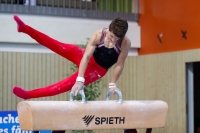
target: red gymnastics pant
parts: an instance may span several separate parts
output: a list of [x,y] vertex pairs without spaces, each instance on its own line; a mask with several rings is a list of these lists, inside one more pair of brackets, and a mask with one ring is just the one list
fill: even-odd
[[[51,38],[48,36],[38,31],[27,25],[19,26],[18,24],[18,32],[22,32],[27,34],[34,39],[40,44],[46,47],[65,58],[79,66],[79,65],[84,53],[84,49],[81,48],[77,46],[76,45],[63,43]],[[62,80],[57,83],[41,88],[39,88],[32,90],[23,90],[22,88],[15,86],[13,89],[13,93],[19,97],[25,99],[36,98],[43,97],[52,96],[71,90],[76,81],[77,75],[78,77],[78,72],[76,72],[69,77]],[[87,85],[101,78],[106,74],[107,70],[103,68],[97,64],[92,56],[89,62],[86,70],[84,75],[85,81],[85,85]],[[23,23],[20,19],[19,20]]]

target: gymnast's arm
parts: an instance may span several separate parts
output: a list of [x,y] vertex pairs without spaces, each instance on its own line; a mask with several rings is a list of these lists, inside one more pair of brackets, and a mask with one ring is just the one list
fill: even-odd
[[[120,76],[124,67],[125,60],[128,54],[131,44],[130,40],[126,37],[125,37],[122,43],[121,48],[121,52],[115,65],[113,76],[111,82],[112,83],[116,83]],[[113,88],[111,89],[110,89],[112,93],[114,93],[113,91],[118,88]]]
[[[93,54],[97,44],[98,44],[100,37],[99,35],[101,34],[101,30],[97,30],[99,31],[94,32],[90,39],[90,40],[85,50],[84,54],[82,58],[79,66],[78,77],[84,77],[84,74],[86,70],[88,63],[90,59]],[[75,96],[77,95],[79,90],[83,88],[84,84],[83,82],[77,81],[76,82],[72,88],[72,91]]]

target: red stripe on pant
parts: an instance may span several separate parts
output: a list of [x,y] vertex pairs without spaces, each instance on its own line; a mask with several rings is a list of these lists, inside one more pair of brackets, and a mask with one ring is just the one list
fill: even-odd
[[[78,67],[84,53],[84,49],[72,44],[68,44],[60,42],[42,33],[27,25],[26,26],[20,27],[20,31],[27,34],[34,39],[40,44],[50,49],[56,53],[69,60],[76,64]],[[71,90],[76,81],[76,78],[79,72],[75,72],[75,73],[68,77],[56,83],[42,88],[38,88],[33,90],[27,91],[28,92],[27,96],[28,95],[26,99],[43,97],[52,96]],[[99,79],[105,75],[107,71],[107,70],[98,65],[95,61],[93,57],[92,56],[89,62],[84,76],[85,80],[85,85],[87,85]]]

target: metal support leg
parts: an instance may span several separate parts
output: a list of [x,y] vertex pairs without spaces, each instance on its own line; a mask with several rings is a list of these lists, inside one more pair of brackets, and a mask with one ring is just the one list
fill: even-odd
[[124,133],[137,133],[137,130],[135,129],[124,129]]
[[54,131],[51,133],[65,133],[65,131]]
[[146,131],[146,133],[151,133],[152,132],[152,128],[148,128]]

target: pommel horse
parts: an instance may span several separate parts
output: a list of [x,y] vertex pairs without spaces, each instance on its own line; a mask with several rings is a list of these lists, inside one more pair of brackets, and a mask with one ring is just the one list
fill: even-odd
[[19,118],[20,126],[21,130],[30,130],[35,132],[33,133],[39,133],[39,130],[53,130],[53,133],[65,133],[65,130],[78,130],[115,129],[124,129],[124,133],[137,133],[137,128],[147,128],[146,133],[151,133],[152,128],[160,128],[165,126],[167,115],[168,110],[168,106],[166,102],[157,100],[146,100],[142,101],[138,100],[128,101],[122,101],[122,93],[118,90],[114,91],[119,95],[119,100],[109,100],[110,96],[110,91],[107,92],[106,97],[106,101],[86,101],[84,91],[80,89],[79,93],[83,96],[81,101],[74,101],[73,98],[74,97],[72,91],[70,94],[70,101],[23,101],[18,104],[17,109]]

